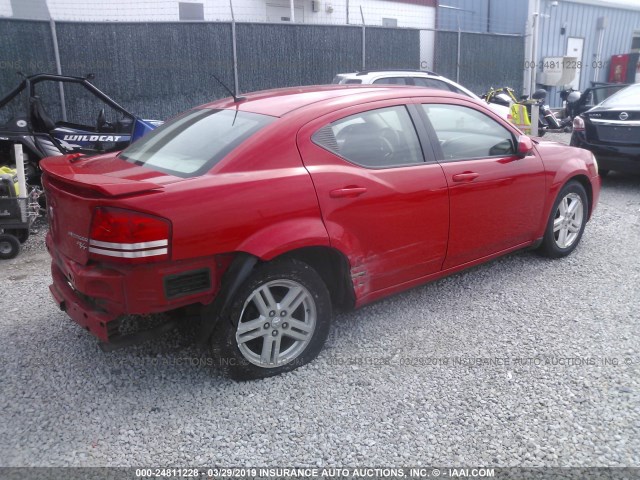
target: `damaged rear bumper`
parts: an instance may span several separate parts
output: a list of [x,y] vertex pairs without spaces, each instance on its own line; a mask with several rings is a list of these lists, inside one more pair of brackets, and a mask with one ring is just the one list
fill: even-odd
[[[116,343],[122,341],[119,331],[121,319],[129,315],[148,315],[166,312],[189,305],[197,304],[206,305],[212,302],[218,289],[219,280],[218,269],[215,258],[203,258],[195,260],[132,267],[126,266],[82,265],[56,252],[51,242],[50,236],[47,236],[47,247],[52,258],[51,271],[53,282],[49,288],[57,306],[74,321],[105,343]],[[192,278],[206,279],[198,284],[193,283]]]

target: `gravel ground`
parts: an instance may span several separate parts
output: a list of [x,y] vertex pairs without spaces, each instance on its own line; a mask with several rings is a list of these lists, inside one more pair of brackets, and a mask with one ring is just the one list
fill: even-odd
[[199,351],[186,345],[191,339],[188,330],[162,341],[108,353],[100,352],[94,339],[55,308],[48,295],[48,263],[42,240],[44,223],[20,258],[0,264],[3,276],[0,308],[0,466],[138,466],[142,465],[209,466],[368,466],[439,465],[466,466],[640,466],[640,344],[639,327],[640,259],[637,249],[640,232],[640,177],[613,175],[604,180],[601,201],[578,249],[567,259],[551,261],[527,252],[517,253],[472,270],[337,317],[326,348],[316,361],[285,376],[240,384],[224,378],[213,367],[196,365]]

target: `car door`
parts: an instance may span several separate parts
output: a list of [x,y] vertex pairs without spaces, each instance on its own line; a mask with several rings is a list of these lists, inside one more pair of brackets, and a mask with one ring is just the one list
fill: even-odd
[[[369,293],[393,287],[440,270],[445,255],[448,231],[449,206],[447,185],[442,168],[434,159],[431,150],[425,159],[409,108],[395,100],[351,107],[324,116],[308,123],[298,132],[298,144],[304,163],[312,178],[325,224],[333,246],[348,255],[357,296],[361,298]],[[413,105],[413,115],[418,115],[417,108]]]
[[430,133],[438,161],[442,166],[449,186],[450,198],[450,227],[448,247],[443,269],[455,267],[532,241],[541,219],[545,194],[545,176],[542,162],[535,152],[523,158],[517,155],[517,139],[513,130],[470,102],[466,104],[452,104],[437,101],[421,104],[421,110]]

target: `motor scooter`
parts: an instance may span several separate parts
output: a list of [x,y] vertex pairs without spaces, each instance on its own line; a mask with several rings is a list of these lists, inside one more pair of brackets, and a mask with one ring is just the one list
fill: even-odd
[[559,119],[553,111],[545,101],[547,94],[546,90],[542,89],[538,89],[533,93],[532,98],[538,106],[540,115],[539,118],[542,123],[546,131],[569,132],[571,131],[572,118]]
[[519,98],[515,95],[515,91],[507,86],[497,89],[492,88],[481,97],[489,103],[496,103],[508,106],[514,110],[514,106],[523,105],[526,109],[528,118],[525,123],[529,123],[531,116],[531,110],[533,105],[537,105],[539,109],[538,126],[538,135],[542,136],[548,131],[569,131],[572,119],[559,119],[545,101],[547,94],[545,89],[539,89],[534,92],[530,99],[525,95]]

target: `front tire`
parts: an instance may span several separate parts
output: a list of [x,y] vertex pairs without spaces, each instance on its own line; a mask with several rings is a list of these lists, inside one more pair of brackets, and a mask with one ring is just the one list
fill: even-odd
[[13,259],[19,254],[20,250],[20,244],[18,240],[15,236],[8,234],[0,234],[0,259]]
[[245,380],[264,378],[290,371],[313,360],[321,350],[328,336],[332,314],[330,297],[327,287],[317,272],[305,263],[292,259],[286,259],[263,264],[257,268],[236,294],[226,316],[220,319],[219,327],[213,338],[214,350],[219,358],[217,360],[225,373],[234,379]]
[[586,223],[588,215],[588,202],[586,192],[583,186],[576,181],[569,181],[560,191],[551,211],[540,252],[544,255],[551,258],[559,258],[569,255],[577,246],[581,239]]

